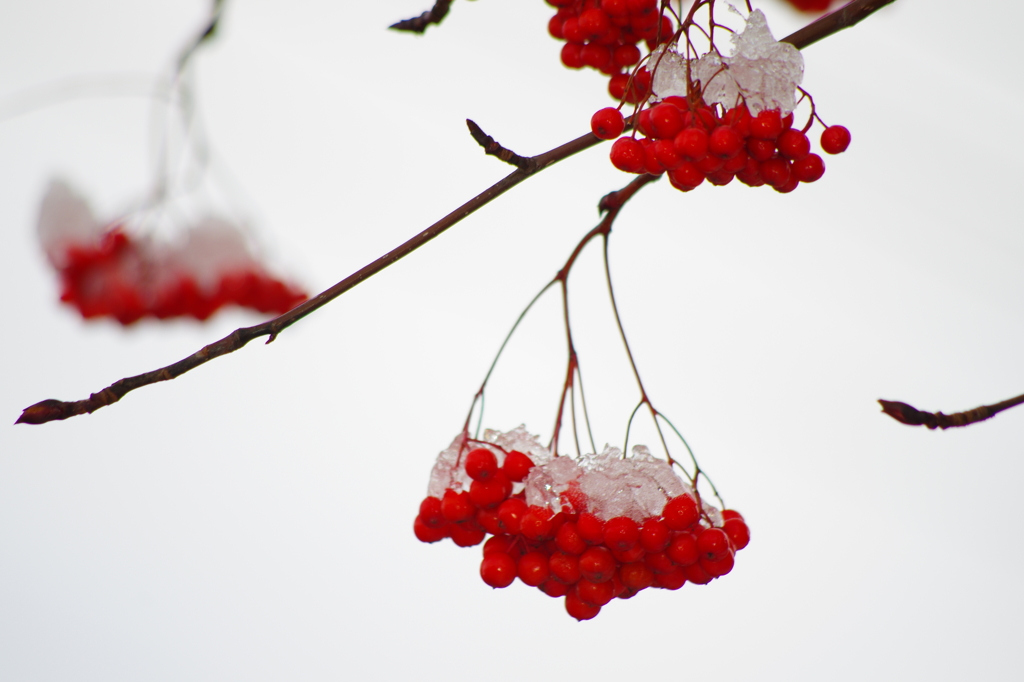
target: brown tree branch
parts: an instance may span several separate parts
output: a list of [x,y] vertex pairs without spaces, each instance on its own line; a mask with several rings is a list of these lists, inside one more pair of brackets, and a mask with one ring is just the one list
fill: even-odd
[[424,33],[427,27],[432,24],[440,24],[449,11],[451,0],[436,0],[435,4],[430,10],[423,12],[420,16],[405,20],[400,21],[390,26],[391,29],[418,33]]
[[920,411],[906,403],[879,399],[883,412],[898,421],[906,425],[917,426],[923,425],[930,429],[943,429],[966,426],[989,419],[1000,412],[1020,404],[1024,404],[1024,394],[992,405],[982,406],[963,412],[947,415],[940,412],[935,413]]
[[475,122],[470,119],[466,119],[466,123],[471,135],[474,139],[484,150],[487,155],[492,155],[509,164],[521,169],[527,168],[531,162],[531,159],[521,156],[499,144],[496,140],[484,132]]
[[[173,379],[213,359],[238,350],[254,339],[267,335],[269,344],[285,329],[415,250],[527,178],[564,159],[601,142],[595,135],[589,133],[547,152],[528,158],[524,165],[460,207],[404,243],[365,266],[328,289],[279,317],[261,324],[237,329],[226,337],[171,365],[135,376],[122,379],[86,399],[68,402],[54,399],[43,400],[25,409],[15,423],[40,424],[93,412],[118,401],[131,391],[152,384]],[[827,15],[783,40],[801,48],[856,23],[882,6],[895,0],[858,0],[836,12],[846,17],[841,21],[828,21],[832,15]]]

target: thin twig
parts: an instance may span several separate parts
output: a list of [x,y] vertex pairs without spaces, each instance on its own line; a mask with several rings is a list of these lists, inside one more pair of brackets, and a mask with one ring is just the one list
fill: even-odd
[[822,17],[780,41],[789,43],[800,49],[804,48],[842,30],[853,26],[884,6],[891,4],[897,0],[856,0],[833,12]]
[[391,29],[418,33],[424,33],[427,27],[432,24],[440,24],[449,11],[451,0],[436,0],[435,4],[430,10],[423,12],[420,16],[405,20],[400,21],[390,26]]
[[896,401],[878,400],[884,413],[904,424],[914,426],[919,426],[923,425],[930,429],[943,429],[966,426],[989,419],[1000,412],[1020,404],[1024,404],[1024,394],[992,405],[982,406],[963,412],[947,415],[940,412],[933,413],[921,411],[908,404]]
[[531,158],[523,157],[504,147],[481,129],[480,126],[470,119],[466,119],[466,123],[471,135],[474,139],[484,150],[487,155],[492,155],[509,164],[521,169],[528,169],[531,163],[533,162]]
[[[16,423],[39,424],[93,412],[118,401],[126,394],[141,387],[173,379],[215,358],[234,352],[256,338],[269,335],[268,344],[286,328],[407,255],[527,178],[564,159],[601,142],[595,135],[589,133],[531,159],[528,167],[520,168],[406,242],[370,263],[333,286],[281,316],[256,326],[237,329],[226,337],[175,363],[153,371],[120,380],[83,400],[68,402],[52,399],[43,400],[25,409]],[[801,48],[856,23],[882,6],[895,0],[876,0],[872,2],[859,0],[838,11],[846,18],[841,22],[827,22],[829,15],[782,40]]]

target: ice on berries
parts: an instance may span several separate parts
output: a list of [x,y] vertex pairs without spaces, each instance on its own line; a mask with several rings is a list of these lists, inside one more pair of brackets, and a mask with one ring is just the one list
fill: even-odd
[[[731,56],[722,56],[715,50],[690,63],[691,78],[702,83],[704,101],[709,105],[721,104],[726,110],[745,100],[747,106],[753,116],[763,110],[780,109],[783,115],[793,112],[796,102],[796,89],[802,81],[804,64],[800,51],[790,44],[776,41],[769,30],[766,19],[760,10],[754,10],[749,16],[742,32],[732,34],[733,52]],[[660,48],[652,54],[651,63],[657,65],[652,85],[654,91],[661,99],[672,95],[686,96],[686,60],[671,50]]]
[[68,252],[70,247],[81,245],[98,246],[106,227],[96,219],[87,201],[62,180],[51,180],[42,200],[37,225],[38,237],[49,260],[56,268],[64,268],[68,263]]
[[[432,470],[428,487],[428,495],[440,498],[448,488],[455,491],[469,490],[472,480],[465,470],[464,459],[470,450],[478,448],[486,448],[494,453],[499,467],[503,466],[507,452],[518,451],[526,455],[537,465],[545,464],[551,459],[550,450],[541,444],[536,436],[529,434],[523,425],[505,433],[491,429],[485,430],[483,441],[474,441],[470,445],[468,437],[462,433],[454,439],[450,446],[439,454]],[[523,490],[523,483],[513,483],[513,493]]]

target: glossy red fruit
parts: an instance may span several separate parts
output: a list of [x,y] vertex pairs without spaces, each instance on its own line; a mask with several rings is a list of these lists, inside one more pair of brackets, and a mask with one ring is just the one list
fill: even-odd
[[483,548],[483,553],[485,556],[493,551],[507,553],[511,555],[515,553],[513,549],[516,542],[516,538],[509,535],[501,534],[503,535],[494,535],[485,542]]
[[490,508],[498,505],[511,495],[512,485],[502,471],[496,471],[492,477],[485,481],[474,480],[471,484],[469,494],[471,500],[478,508]]
[[603,542],[605,522],[592,513],[582,513],[577,520],[577,530],[581,538],[589,544],[597,544]]
[[616,168],[625,172],[639,174],[644,172],[644,149],[639,141],[631,137],[621,137],[613,143],[610,153],[610,160]]
[[472,502],[467,491],[456,492],[448,488],[444,494],[441,501],[441,511],[444,518],[451,523],[456,523],[464,521],[473,516],[475,512],[475,507]]
[[492,552],[484,557],[480,566],[480,575],[484,582],[494,588],[501,588],[508,587],[515,579],[517,572],[516,562],[509,554],[497,552]]
[[569,521],[559,527],[555,535],[555,543],[562,552],[573,555],[580,555],[587,549],[588,545],[582,538],[579,533],[575,522]]
[[638,543],[627,550],[611,550],[614,558],[620,564],[636,562],[642,560],[646,553],[642,546]]
[[617,563],[612,554],[605,546],[593,546],[586,550],[579,558],[579,569],[582,576],[592,582],[598,583],[610,580],[615,571]]
[[526,454],[518,451],[511,451],[506,457],[502,469],[505,474],[511,481],[518,482],[525,480],[534,463]]
[[636,562],[626,564],[620,567],[619,572],[619,577],[626,588],[635,591],[639,591],[648,588],[653,584],[654,578],[654,573],[643,563]]
[[611,580],[601,583],[595,583],[585,579],[582,579],[577,582],[575,587],[577,594],[582,601],[586,604],[599,607],[603,606],[610,602],[615,596],[615,586]]
[[600,611],[600,607],[587,604],[577,595],[575,590],[570,590],[565,596],[565,607],[568,614],[579,621],[588,620],[594,618]]
[[671,533],[667,525],[662,520],[653,518],[648,518],[644,522],[640,530],[639,542],[645,551],[650,552],[661,552],[667,547],[671,539]]
[[435,528],[445,525],[447,522],[442,513],[441,506],[441,501],[438,497],[428,496],[421,503],[419,510],[419,515],[425,524]]
[[702,557],[699,564],[706,573],[714,578],[723,576],[729,573],[734,567],[734,556],[731,550],[717,560],[713,560]]
[[539,589],[547,595],[554,598],[565,596],[572,587],[553,579],[549,579],[540,585]]
[[755,138],[769,140],[775,140],[782,133],[783,129],[782,117],[778,109],[771,110],[762,110],[757,116],[752,118],[750,122],[750,135]]
[[844,152],[848,147],[851,141],[851,135],[848,129],[842,126],[830,126],[821,134],[821,144],[822,150],[829,154],[838,154]]
[[600,139],[609,140],[617,138],[622,134],[625,125],[623,116],[618,109],[612,107],[608,107],[599,110],[593,114],[591,121],[591,128],[594,135]]
[[697,548],[696,539],[691,533],[682,533],[673,538],[665,552],[673,562],[679,566],[687,566],[696,563],[699,559],[700,554]]
[[544,508],[537,506],[530,506],[520,522],[520,533],[526,538],[533,541],[546,540],[553,538],[553,519],[554,515],[550,509]]
[[550,556],[548,563],[551,578],[561,583],[569,585],[576,583],[582,576],[579,567],[579,561],[577,557],[559,552],[556,552]]
[[504,533],[504,529],[500,526],[498,516],[497,508],[479,508],[476,513],[475,518],[477,525],[481,527],[486,532],[492,535],[496,535]]
[[682,567],[676,567],[672,572],[661,574],[655,574],[653,585],[660,588],[671,590],[676,590],[680,588],[686,583],[687,579],[685,571]]
[[700,513],[695,499],[690,494],[684,494],[667,501],[662,514],[665,524],[670,530],[685,531],[700,520]]
[[720,528],[706,528],[697,536],[696,543],[698,552],[701,557],[713,561],[721,559],[731,551],[729,540],[724,530]]
[[417,516],[414,522],[414,533],[418,540],[425,543],[431,543],[439,541],[448,536],[448,529],[447,524],[439,526],[432,526],[427,524],[421,516]]
[[791,174],[790,166],[788,162],[780,157],[774,157],[760,163],[759,172],[765,183],[777,189],[783,187],[789,182]]
[[685,160],[679,153],[672,140],[657,140],[651,147],[656,161],[662,170],[673,170],[679,167]]
[[793,177],[800,182],[809,183],[814,182],[822,177],[825,171],[825,166],[821,157],[816,154],[808,154],[808,155],[792,163],[791,170]]
[[676,149],[685,159],[696,162],[701,160],[707,156],[709,143],[708,134],[703,128],[695,127],[690,127],[683,130],[674,138],[673,143]]
[[682,191],[689,191],[700,185],[705,179],[704,175],[695,164],[689,161],[685,161],[678,167],[667,173],[671,184],[676,188]]
[[524,584],[534,587],[538,587],[546,581],[550,575],[548,555],[537,551],[527,553],[520,557],[517,563],[517,575]]
[[523,500],[516,498],[512,498],[506,500],[500,504],[497,510],[498,514],[498,522],[504,532],[512,535],[519,534],[521,529],[521,522],[528,512],[528,508],[526,504]]
[[638,543],[640,532],[637,523],[628,517],[615,517],[606,522],[604,532],[604,544],[610,549],[618,551],[628,551]]
[[749,528],[742,518],[731,518],[726,519],[722,527],[728,537],[733,548],[737,551],[744,549],[749,544],[750,538]]
[[668,103],[661,103],[650,109],[650,119],[649,126],[651,134],[655,137],[661,139],[671,139],[681,132],[683,126],[682,115],[678,108],[672,104]]
[[468,547],[480,544],[484,539],[486,535],[485,531],[477,527],[475,523],[465,522],[463,523],[451,524],[447,527],[449,532],[449,536],[456,545],[460,547]]
[[731,509],[724,509],[721,513],[723,520],[727,520],[735,518],[742,520],[745,520],[741,513],[735,510]]
[[583,68],[584,64],[581,53],[583,47],[582,43],[568,42],[562,47],[560,55],[562,63],[568,68],[579,69]]
[[810,152],[810,141],[804,133],[795,129],[789,129],[782,132],[779,136],[776,142],[777,148],[780,154],[794,161],[806,157]]
[[696,584],[701,585],[708,584],[714,577],[706,572],[699,562],[682,568],[687,581]]
[[675,570],[676,566],[666,552],[647,553],[644,557],[644,563],[653,573],[658,574],[669,573]]
[[468,476],[475,481],[488,481],[497,473],[499,469],[496,456],[491,450],[484,448],[479,448],[471,451],[466,455],[465,462],[465,469]]
[[638,63],[642,56],[641,51],[634,45],[620,45],[613,50],[613,63],[615,67],[622,68],[632,66]]
[[740,135],[733,127],[726,125],[720,125],[713,130],[710,135],[708,141],[708,149],[710,153],[724,159],[728,159],[733,157],[740,152],[743,147],[744,141]]

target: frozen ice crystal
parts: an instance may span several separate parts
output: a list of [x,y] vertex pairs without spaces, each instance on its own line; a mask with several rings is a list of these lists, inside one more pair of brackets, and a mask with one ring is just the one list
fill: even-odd
[[202,289],[209,291],[215,288],[223,273],[252,270],[261,270],[250,250],[245,234],[236,226],[218,218],[207,218],[189,231],[183,244],[178,248],[168,252],[171,267],[185,272],[191,275]]
[[[442,497],[446,488],[458,491],[469,489],[472,479],[465,473],[464,462],[460,460],[460,453],[463,458],[470,451],[477,448],[487,448],[496,456],[499,467],[503,465],[506,453],[516,450],[525,454],[537,465],[542,465],[551,460],[550,450],[541,444],[536,436],[530,434],[523,424],[508,432],[502,432],[490,429],[484,430],[484,442],[476,441],[469,442],[464,433],[457,436],[450,446],[439,454],[432,470],[428,490],[428,496]],[[524,483],[513,483],[513,493],[522,491]]]
[[572,457],[555,457],[545,464],[536,466],[531,469],[526,481],[526,504],[547,507],[555,511],[561,511],[563,506],[567,501],[564,496],[572,484],[577,482],[583,473],[583,469]]
[[[713,50],[690,64],[692,79],[702,82],[704,101],[709,105],[717,103],[728,109],[744,99],[752,115],[767,109],[780,109],[784,115],[792,112],[796,103],[796,89],[802,81],[804,63],[802,55],[794,46],[776,41],[772,35],[762,12],[756,9],[750,15],[742,32],[732,34],[733,52],[732,56],[722,56]],[[651,54],[651,68],[655,68],[652,88],[661,99],[673,95],[686,96],[686,60],[676,53],[660,49]]]
[[41,203],[37,227],[38,236],[51,263],[56,267],[61,268],[67,265],[68,254],[67,249],[69,245],[81,245],[96,246],[105,230],[105,226],[96,220],[88,203],[65,182],[61,180],[51,180]]

